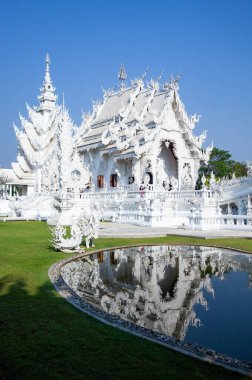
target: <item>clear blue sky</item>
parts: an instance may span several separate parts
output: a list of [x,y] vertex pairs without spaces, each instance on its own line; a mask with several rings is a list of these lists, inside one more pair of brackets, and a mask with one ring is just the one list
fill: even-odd
[[37,96],[43,81],[45,53],[49,52],[52,61],[51,70],[52,78],[60,100],[64,91],[66,104],[74,121],[79,125],[82,111],[91,109],[91,99],[96,99],[102,96],[101,86],[108,88],[117,84],[117,73],[122,61],[125,65],[129,79],[141,75],[149,65],[149,76],[156,77],[164,70],[163,80],[167,80],[171,74],[183,73],[180,83],[180,93],[189,114],[198,113],[203,116],[195,131],[199,133],[204,129],[208,130],[207,143],[214,141],[214,145],[230,151],[236,160],[252,160],[252,24],[252,0],[108,0],[104,1],[64,0],[0,0],[0,164],[4,167],[10,167],[10,162],[16,159],[17,146],[12,125],[13,121],[19,125],[18,112],[27,117],[25,106],[26,101],[31,105],[37,105]]

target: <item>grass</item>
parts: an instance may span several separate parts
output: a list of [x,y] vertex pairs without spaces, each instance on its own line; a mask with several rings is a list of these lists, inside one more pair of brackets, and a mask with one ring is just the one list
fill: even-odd
[[[181,379],[241,379],[245,377],[215,366],[182,355],[160,346],[109,327],[78,311],[59,296],[48,279],[48,269],[52,264],[68,255],[55,252],[50,245],[50,231],[44,222],[9,222],[0,224],[0,355],[0,379],[10,380],[71,379]],[[96,248],[101,249],[120,245],[148,243],[189,243],[226,246],[252,251],[252,240],[242,239],[213,239],[205,240],[197,238],[170,236],[172,237],[156,238],[97,239]]]

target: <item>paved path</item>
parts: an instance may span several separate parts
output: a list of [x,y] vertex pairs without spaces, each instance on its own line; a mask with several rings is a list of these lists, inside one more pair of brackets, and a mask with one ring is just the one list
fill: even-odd
[[[154,237],[171,235],[186,236],[195,237],[199,237],[207,239],[214,238],[229,237],[252,238],[252,231],[219,230],[201,231],[197,231],[189,230],[178,228],[156,227],[146,227],[138,226],[127,224],[123,224],[108,222],[102,222],[100,227],[100,231],[99,236],[102,237]],[[0,221],[23,221],[29,219],[21,218],[9,218],[0,217]]]
[[131,225],[127,224],[123,224],[108,222],[102,222],[100,228],[100,237],[154,237],[170,235],[189,236],[207,238],[205,239],[214,238],[229,237],[252,238],[252,231],[245,231],[223,230],[197,231],[162,227],[144,227]]

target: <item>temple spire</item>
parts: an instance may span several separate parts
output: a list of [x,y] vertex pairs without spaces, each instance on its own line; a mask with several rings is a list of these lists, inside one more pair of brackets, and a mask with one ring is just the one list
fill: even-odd
[[118,74],[119,82],[120,80],[120,84],[121,90],[125,85],[125,83],[127,76],[125,69],[123,64],[121,64],[120,70]]
[[50,110],[55,107],[57,97],[55,94],[55,88],[53,87],[51,78],[50,73],[50,65],[51,63],[50,58],[48,53],[47,52],[45,62],[46,66],[45,71],[45,76],[42,89],[41,87],[40,89],[41,93],[38,97],[40,104],[39,110]]

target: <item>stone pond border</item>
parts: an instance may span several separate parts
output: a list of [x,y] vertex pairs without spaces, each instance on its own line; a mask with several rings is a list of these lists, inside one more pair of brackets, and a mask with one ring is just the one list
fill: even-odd
[[106,248],[87,252],[64,259],[57,262],[50,267],[48,273],[50,279],[53,285],[59,294],[75,307],[88,315],[108,325],[116,328],[120,330],[145,339],[191,357],[213,364],[218,365],[230,370],[252,377],[252,363],[229,357],[227,355],[218,353],[211,349],[189,343],[186,343],[174,338],[148,329],[144,327],[138,326],[130,322],[124,320],[116,315],[112,315],[93,306],[80,297],[66,284],[61,275],[61,271],[62,267],[71,262],[83,257],[96,253],[109,251],[117,249],[138,247],[145,246],[195,246],[193,247],[202,246],[212,248],[217,248],[226,249],[247,254],[252,252],[250,252],[230,247],[224,247],[215,245],[195,244],[177,244],[164,244],[138,244]]

